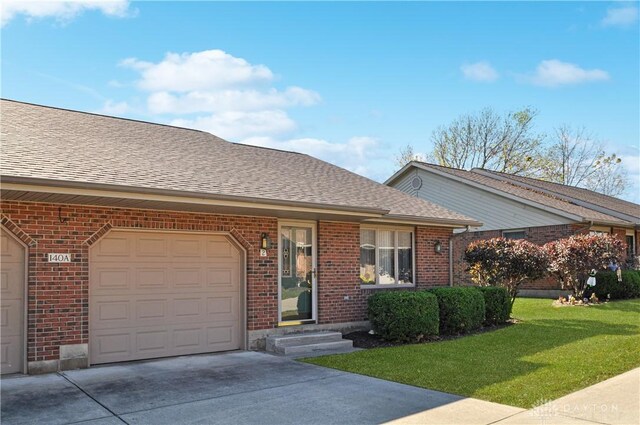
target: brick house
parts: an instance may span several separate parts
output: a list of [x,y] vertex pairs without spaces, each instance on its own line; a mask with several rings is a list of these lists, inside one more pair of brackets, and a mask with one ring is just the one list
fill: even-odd
[[37,373],[112,362],[219,351],[262,348],[266,335],[321,329],[345,330],[366,327],[366,298],[375,291],[400,288],[407,290],[449,284],[449,240],[454,229],[481,225],[472,219],[306,155],[231,143],[200,131],[3,100],[1,106],[2,373],[21,372]]
[[[415,161],[408,164],[388,179],[386,184],[423,200],[427,200],[449,209],[475,218],[484,223],[480,228],[471,226],[465,230],[455,230],[451,240],[452,280],[457,284],[471,284],[463,257],[464,251],[471,241],[497,237],[522,238],[541,245],[550,241],[580,233],[591,232],[611,233],[617,236],[626,244],[629,267],[637,256],[640,224],[640,205],[584,189],[503,173],[479,169],[468,171]],[[546,278],[524,286],[523,294],[536,295],[555,295],[560,288],[554,279]]]

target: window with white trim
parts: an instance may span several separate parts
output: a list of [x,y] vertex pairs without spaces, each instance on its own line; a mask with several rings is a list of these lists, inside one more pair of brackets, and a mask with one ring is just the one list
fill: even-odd
[[414,267],[414,230],[404,229],[372,228],[361,228],[360,237],[360,280],[362,285],[396,285],[400,284],[413,285]]

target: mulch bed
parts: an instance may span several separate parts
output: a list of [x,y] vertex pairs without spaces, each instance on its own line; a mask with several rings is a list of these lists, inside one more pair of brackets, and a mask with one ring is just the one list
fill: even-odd
[[348,339],[353,341],[353,346],[359,348],[367,349],[374,348],[391,347],[412,344],[421,344],[456,339],[467,336],[489,332],[504,328],[516,323],[516,320],[512,319],[507,324],[496,326],[490,326],[484,327],[476,331],[469,333],[457,335],[452,335],[429,337],[429,338],[419,342],[398,342],[385,340],[378,335],[373,334],[363,331],[354,332],[343,335],[343,338]]

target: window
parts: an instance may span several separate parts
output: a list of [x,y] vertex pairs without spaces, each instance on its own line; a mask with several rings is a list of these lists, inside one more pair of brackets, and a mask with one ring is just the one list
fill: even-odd
[[634,236],[632,235],[626,235],[625,241],[626,243],[626,251],[627,259],[631,259],[632,262],[635,254],[635,245]]
[[413,284],[413,267],[414,263],[413,252],[413,244],[414,236],[413,231],[402,229],[380,229],[362,228],[360,235],[360,280],[363,285],[380,285]]
[[515,230],[511,231],[503,231],[503,237],[507,239],[525,239],[526,235],[526,234],[524,230]]

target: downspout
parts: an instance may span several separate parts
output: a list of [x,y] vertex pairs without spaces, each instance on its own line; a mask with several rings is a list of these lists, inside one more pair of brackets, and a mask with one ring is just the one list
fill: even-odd
[[583,232],[585,230],[589,231],[589,228],[590,230],[592,226],[593,228],[594,221],[589,221],[587,227],[579,229],[579,230],[574,231],[574,235],[576,235]]
[[463,232],[456,234],[458,235],[453,235],[449,239],[449,285],[450,287],[454,286],[453,283],[453,236],[461,235],[470,231],[470,225],[467,225],[465,230]]

